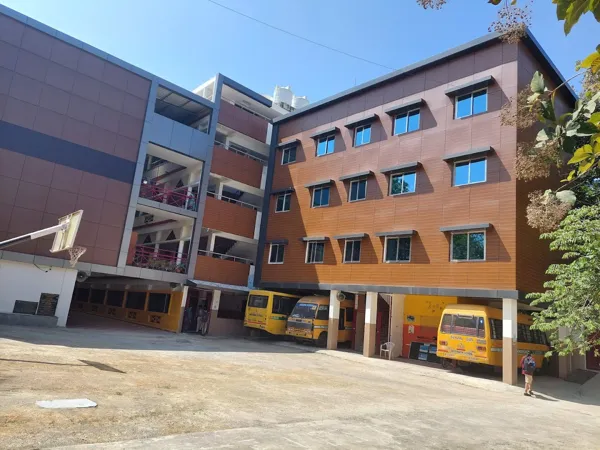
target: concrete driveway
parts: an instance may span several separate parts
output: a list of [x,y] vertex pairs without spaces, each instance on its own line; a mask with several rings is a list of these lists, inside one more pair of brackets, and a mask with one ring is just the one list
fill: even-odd
[[[438,369],[366,358],[351,353],[326,351],[308,352],[306,348],[279,343],[238,339],[211,339],[130,327],[106,329],[96,326],[66,329],[0,328],[0,448],[46,448],[77,445],[94,448],[405,448],[563,448],[596,449],[600,440],[600,397],[581,396],[577,385],[554,380],[541,380],[538,399],[523,397],[522,390],[493,381],[444,372]],[[98,408],[73,410],[44,410],[35,406],[35,400],[87,397],[98,403]]]

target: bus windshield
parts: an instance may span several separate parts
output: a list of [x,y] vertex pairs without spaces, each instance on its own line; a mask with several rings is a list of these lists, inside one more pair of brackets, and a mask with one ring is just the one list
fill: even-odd
[[314,319],[317,308],[317,304],[303,303],[297,303],[294,308],[291,315],[292,318],[310,319]]

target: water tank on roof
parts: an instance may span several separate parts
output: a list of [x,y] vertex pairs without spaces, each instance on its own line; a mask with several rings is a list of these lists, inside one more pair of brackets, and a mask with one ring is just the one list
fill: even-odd
[[273,103],[278,104],[283,103],[291,106],[293,101],[293,93],[290,86],[276,86],[273,97]]
[[296,109],[298,109],[308,105],[309,101],[306,96],[294,96],[292,102],[292,106]]

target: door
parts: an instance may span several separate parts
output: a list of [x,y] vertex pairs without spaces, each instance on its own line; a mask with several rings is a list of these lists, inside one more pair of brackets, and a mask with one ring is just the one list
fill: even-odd
[[[595,370],[600,371],[600,356],[595,356],[595,352],[593,348],[586,353],[586,369],[589,370]],[[600,348],[595,349],[599,351],[600,351]]]

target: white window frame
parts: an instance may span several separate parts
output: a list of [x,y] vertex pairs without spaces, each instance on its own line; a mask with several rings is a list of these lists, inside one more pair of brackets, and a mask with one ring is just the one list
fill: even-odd
[[[362,240],[360,239],[346,239],[344,243],[344,247],[343,264],[355,264],[360,263],[361,255],[362,257]],[[352,246],[354,249],[354,243],[359,241],[360,249],[359,257],[358,261],[346,261],[347,251],[347,245],[349,242],[353,242]]]
[[[412,132],[419,131],[421,126],[420,113],[420,108],[415,108],[408,111],[398,114],[394,116],[393,127],[393,136],[395,136],[409,133],[408,128],[408,118],[411,112],[418,111],[419,113],[419,125],[417,129],[418,130],[410,131]],[[406,124],[406,128],[405,130],[401,132],[397,132],[396,127],[396,120],[402,116],[406,116],[407,118]]]
[[[488,112],[489,103],[488,98],[489,100],[489,94],[488,89],[487,87],[479,89],[473,91],[468,94],[456,95],[455,98],[455,114],[454,119],[461,119],[469,117],[476,115],[483,114]],[[483,91],[487,92],[486,93],[486,104],[485,111],[480,113],[474,114],[473,111],[473,100],[474,94],[478,93]],[[470,112],[467,116],[458,117],[458,98],[467,96],[469,94],[471,99],[470,103],[471,109],[470,107]]]
[[[335,134],[331,134],[329,135],[316,138],[317,144],[315,149],[315,153],[316,157],[321,157],[326,156],[335,152]],[[326,153],[325,153],[321,155],[318,154],[318,149],[319,143],[323,140],[327,142],[326,147]],[[328,142],[331,137],[333,141],[333,147],[334,145],[333,151],[329,152],[329,150],[328,152],[329,146]]]
[[[384,263],[389,264],[410,263],[412,258],[412,236],[386,236],[384,244],[383,261]],[[393,239],[402,239],[404,238],[408,238],[410,243],[409,246],[409,260],[394,260],[390,261],[386,260],[388,240]]]
[[[453,186],[463,186],[483,183],[487,182],[487,161],[488,159],[486,155],[481,157],[477,157],[466,159],[458,160],[454,162],[452,176],[453,180]],[[470,182],[471,175],[471,162],[481,160],[483,159],[485,162],[485,176],[484,180],[480,181]],[[467,183],[457,184],[456,181],[456,167],[457,165],[465,162],[469,162],[468,169],[468,178]]]
[[[289,212],[291,208],[291,192],[284,192],[286,193],[277,194],[276,196],[275,209],[275,213],[280,213]],[[285,208],[285,196],[290,196],[290,198],[289,209],[285,210],[287,209],[283,209],[278,211],[277,208],[278,203],[278,199],[280,196],[284,196],[284,200],[282,206]]]
[[[396,196],[410,194],[414,194],[416,193],[417,179],[417,171],[406,170],[406,171],[397,172],[390,175],[389,184],[388,195],[391,196]],[[402,175],[403,176],[406,174],[411,174],[414,173],[415,175],[415,190],[411,192],[404,192],[393,194],[392,191],[392,187],[393,183],[392,181],[394,176]]]
[[320,191],[323,189],[330,189],[330,186],[318,186],[320,187],[315,187],[312,189],[312,193],[310,203],[311,208],[315,208],[328,207],[329,205],[329,201],[331,192],[329,193],[328,202],[326,205],[324,205],[314,206],[314,199],[315,193],[318,189]]
[[[268,264],[282,264],[284,263],[285,253],[285,246],[282,244],[270,244],[270,249],[269,253]],[[274,247],[280,248],[278,247],[283,247],[283,254],[282,261],[280,262],[271,262],[271,258],[273,251]]]
[[[362,125],[357,127],[356,126],[354,130],[353,141],[353,147],[358,147],[369,144],[371,143],[372,131],[372,124],[368,124]],[[356,137],[360,129],[361,130],[365,130],[363,129],[368,128],[370,129],[369,140],[368,142],[364,142],[358,143],[356,141]]]
[[[319,241],[307,241],[306,244],[305,259],[305,263],[308,264],[322,264],[324,263],[325,255],[325,242]],[[315,261],[309,262],[308,259],[309,254],[310,244],[322,244],[323,246],[323,261]]]
[[[348,202],[354,202],[363,201],[367,199],[367,182],[368,182],[367,178],[358,178],[354,180],[351,180],[350,182],[348,194]],[[355,183],[361,182],[362,181],[366,182],[365,183],[365,197],[360,199],[351,200],[352,184]],[[358,191],[357,189],[357,193],[358,195]]]
[[293,161],[284,162],[284,157],[287,151],[289,153],[290,150],[295,150],[298,148],[296,147],[287,147],[289,148],[284,148],[282,151],[281,165],[288,165],[296,162],[296,159]]
[[[458,263],[471,262],[485,262],[487,257],[487,233],[485,229],[480,230],[458,231],[451,233],[450,250],[450,261]],[[483,232],[484,240],[484,252],[483,259],[469,259],[469,234],[479,234]],[[462,235],[467,234],[467,259],[463,260],[458,260],[453,258],[453,241],[455,235]]]

